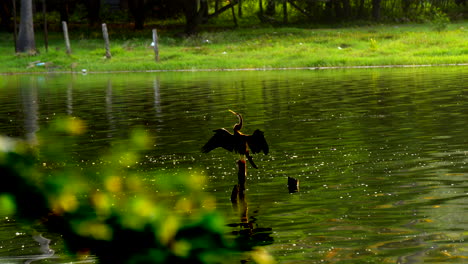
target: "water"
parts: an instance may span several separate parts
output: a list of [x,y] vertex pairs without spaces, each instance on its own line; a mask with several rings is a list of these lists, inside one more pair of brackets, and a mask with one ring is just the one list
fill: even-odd
[[[0,134],[34,141],[36,132],[57,116],[70,115],[83,119],[88,124],[88,133],[80,139],[80,144],[69,147],[80,157],[91,159],[100,151],[127,138],[132,128],[142,127],[154,137],[156,144],[144,161],[142,177],[149,171],[162,169],[176,173],[198,169],[209,177],[203,189],[217,198],[217,207],[225,216],[231,237],[245,237],[241,223],[241,212],[233,208],[230,199],[232,187],[237,183],[236,156],[221,149],[205,154],[200,153],[200,147],[212,136],[212,130],[222,127],[230,129],[238,119],[226,110],[231,109],[244,114],[244,133],[263,130],[270,145],[270,155],[256,154],[254,158],[259,170],[248,167],[247,194],[247,218],[253,229],[248,238],[263,243],[265,248],[280,263],[462,263],[468,260],[467,232],[468,228],[468,172],[467,167],[468,71],[467,67],[376,69],[358,70],[170,73],[0,76]],[[29,256],[40,255],[40,249],[34,239],[14,223],[13,219],[2,216],[0,226],[0,263],[21,263]],[[63,263],[70,260],[61,249],[61,237],[56,234],[44,234],[51,241],[50,248],[57,252],[49,261]],[[287,176],[300,179],[299,192],[290,194],[287,187]],[[93,258],[73,261],[92,262]]]

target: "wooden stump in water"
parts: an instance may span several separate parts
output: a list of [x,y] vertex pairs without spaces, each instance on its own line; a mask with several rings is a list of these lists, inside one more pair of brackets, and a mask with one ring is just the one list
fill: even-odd
[[299,190],[299,180],[288,176],[288,188],[290,193],[298,192]]

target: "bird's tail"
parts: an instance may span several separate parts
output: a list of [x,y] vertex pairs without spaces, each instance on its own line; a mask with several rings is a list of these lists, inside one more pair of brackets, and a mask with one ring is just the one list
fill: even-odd
[[254,167],[255,169],[259,169],[258,168],[254,162],[252,157],[247,151],[246,155],[249,161],[253,168]]

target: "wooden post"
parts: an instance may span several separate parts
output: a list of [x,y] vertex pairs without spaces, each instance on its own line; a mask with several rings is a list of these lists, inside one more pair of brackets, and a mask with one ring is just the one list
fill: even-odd
[[103,37],[105,42],[105,49],[106,51],[105,55],[107,59],[110,59],[112,57],[110,52],[109,43],[109,39],[107,27],[105,23],[103,23],[102,26]]
[[62,21],[62,25],[65,41],[66,46],[66,50],[67,54],[71,54],[71,50],[69,38],[67,24],[65,21]]
[[155,56],[155,61],[158,62],[159,62],[159,54],[158,39],[157,30],[155,29],[152,30],[152,35],[153,41],[154,47],[153,45]]
[[42,9],[44,22],[44,37],[45,49],[47,53],[48,51],[48,31],[47,26],[46,9],[46,5],[45,0],[42,0]]
[[13,36],[14,38],[13,41],[14,39],[15,54],[17,51],[17,28],[16,11],[16,0],[12,0],[13,6],[13,14],[14,28],[14,32]]

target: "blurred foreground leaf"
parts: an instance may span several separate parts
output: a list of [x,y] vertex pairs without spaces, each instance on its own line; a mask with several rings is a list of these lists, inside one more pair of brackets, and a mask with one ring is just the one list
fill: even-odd
[[[6,138],[0,138],[0,174],[9,179],[0,189],[0,210],[9,214],[16,212],[18,217],[28,223],[39,223],[51,231],[62,234],[66,244],[72,252],[90,252],[96,255],[102,263],[220,263],[227,254],[240,251],[238,246],[226,240],[223,219],[214,211],[213,198],[197,189],[204,181],[203,175],[182,174],[176,177],[167,177],[171,182],[166,184],[162,189],[172,195],[154,195],[138,176],[139,150],[144,150],[151,146],[150,137],[142,130],[134,131],[127,143],[118,144],[103,155],[102,162],[93,162],[93,166],[77,167],[66,147],[73,143],[74,137],[85,132],[86,126],[83,121],[75,118],[66,118],[54,121],[48,130],[41,130],[37,146],[31,147],[22,142],[15,142]],[[176,191],[181,186],[190,192],[186,195],[180,194]],[[257,254],[257,259],[263,259],[262,254]]]
[[8,215],[14,214],[16,210],[16,206],[13,195],[8,194],[1,194],[0,197],[0,212],[1,212]]

